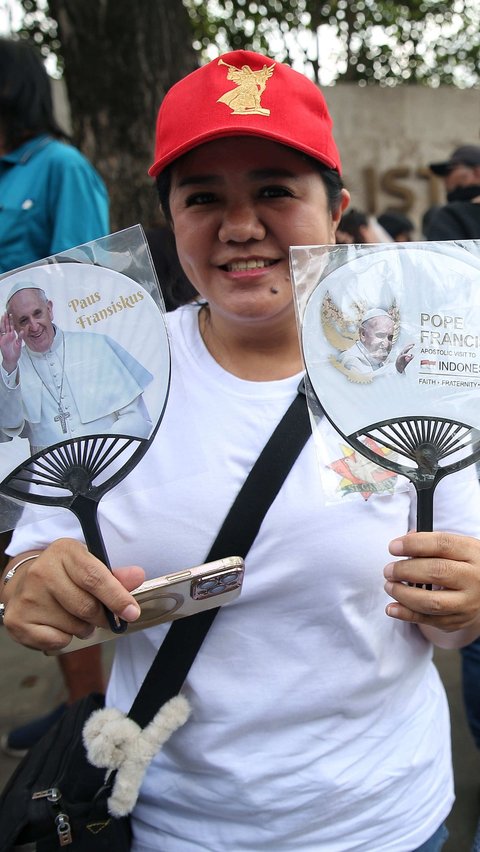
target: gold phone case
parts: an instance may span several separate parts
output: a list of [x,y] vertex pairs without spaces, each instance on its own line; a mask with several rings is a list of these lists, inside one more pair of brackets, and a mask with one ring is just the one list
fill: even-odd
[[212,562],[148,580],[131,592],[141,607],[141,614],[136,622],[129,624],[125,634],[115,634],[110,629],[97,627],[88,639],[73,638],[69,645],[57,652],[47,652],[53,655],[63,654],[113,639],[169,621],[195,614],[200,611],[227,604],[240,595],[244,576],[244,560],[240,557],[227,557]]

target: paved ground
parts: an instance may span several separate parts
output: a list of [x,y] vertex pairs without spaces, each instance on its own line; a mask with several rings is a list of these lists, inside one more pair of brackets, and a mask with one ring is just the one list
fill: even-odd
[[[62,684],[56,660],[18,646],[9,639],[4,630],[0,629],[1,690],[0,695],[0,733],[6,732],[12,727],[48,711],[63,699]],[[454,652],[437,652],[437,662],[449,695],[453,724],[453,743],[457,799],[448,823],[450,837],[444,852],[469,852],[480,812],[480,756],[473,744],[466,724],[460,690],[459,655]],[[1,789],[18,762],[0,753],[0,787]],[[113,642],[105,646],[105,660],[108,667]]]

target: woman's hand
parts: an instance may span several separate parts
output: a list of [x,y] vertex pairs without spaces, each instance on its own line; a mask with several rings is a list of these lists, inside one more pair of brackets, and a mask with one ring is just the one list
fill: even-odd
[[[72,539],[59,539],[42,551],[38,557],[23,564],[1,591],[5,607],[4,625],[14,640],[26,646],[46,651],[56,651],[67,646],[73,635],[86,639],[96,626],[108,627],[102,604],[127,622],[135,621],[140,613],[140,608],[129,592],[144,581],[144,570],[137,566],[115,569],[113,574],[102,562],[90,554],[84,544]],[[9,567],[22,559],[20,555],[11,560]]]
[[[397,601],[385,607],[387,615],[408,622],[416,623],[429,640],[442,647],[460,647],[472,641],[480,635],[480,541],[470,537],[441,532],[412,533],[392,541],[389,548],[392,555],[404,558],[388,564],[384,569],[385,591]],[[432,585],[432,590],[423,587]]]

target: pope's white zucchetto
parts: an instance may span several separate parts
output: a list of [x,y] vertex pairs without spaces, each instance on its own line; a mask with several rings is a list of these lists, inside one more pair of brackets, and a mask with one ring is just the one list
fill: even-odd
[[362,325],[369,320],[378,317],[387,317],[390,319],[392,319],[391,315],[386,311],[382,309],[378,308],[374,308],[369,310],[363,315],[361,323]]

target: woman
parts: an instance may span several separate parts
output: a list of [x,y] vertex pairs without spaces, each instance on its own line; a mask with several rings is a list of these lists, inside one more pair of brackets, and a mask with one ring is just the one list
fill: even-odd
[[[75,146],[66,143],[67,135],[58,124],[54,114],[50,79],[39,52],[34,45],[23,39],[0,38],[0,272],[5,272],[109,234],[109,198],[104,182],[92,165]],[[95,647],[61,660],[60,664],[68,704],[94,689],[103,691],[104,679],[99,649]],[[38,717],[12,730],[1,739],[0,746],[10,755],[21,756],[36,742],[63,713],[66,705],[61,703],[45,716]],[[10,539],[10,533],[0,533],[1,565],[5,562],[3,553]],[[12,526],[17,522],[18,514],[4,522]]]
[[[456,477],[438,493],[436,525],[453,532],[405,535],[414,524],[415,500],[409,488],[348,503],[329,501],[323,489],[313,445],[309,440],[266,517],[246,560],[246,578],[241,598],[220,613],[196,659],[184,688],[193,708],[192,716],[155,758],[145,778],[133,820],[135,852],[310,850],[379,852],[441,849],[445,832],[443,824],[453,801],[447,701],[432,659],[432,639],[443,646],[463,644],[480,632],[480,543],[455,533],[478,535],[478,488],[474,475]],[[340,164],[324,99],[312,82],[286,67],[253,53],[236,51],[199,69],[172,88],[160,108],[154,166],[164,210],[174,230],[180,262],[205,304],[185,306],[168,315],[174,362],[170,400],[155,443],[114,498],[100,506],[103,535],[116,576],[85,551],[74,522],[63,518],[16,532],[11,566],[30,555],[3,590],[6,627],[17,641],[43,649],[65,647],[73,634],[87,636],[95,624],[105,624],[101,602],[130,622],[139,615],[130,591],[144,578],[201,563],[252,465],[295,395],[303,373],[289,277],[289,245],[335,243],[335,229],[349,198],[339,179]],[[108,692],[108,703],[128,710],[166,629],[163,625],[119,641]],[[233,87],[224,65],[257,73],[262,110],[235,112],[220,98]],[[405,585],[403,581],[440,584],[452,591],[432,592]],[[339,436],[327,429],[327,438],[341,453]]]
[[68,135],[59,127],[54,115],[50,80],[38,51],[28,42],[0,38],[0,271],[4,272],[105,235],[109,232],[109,200],[104,182],[89,162],[75,147],[64,142]]

